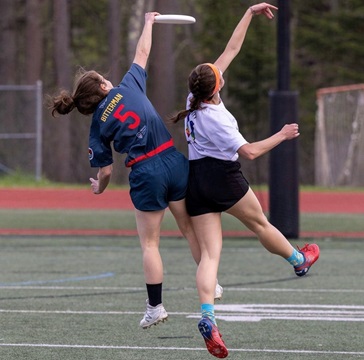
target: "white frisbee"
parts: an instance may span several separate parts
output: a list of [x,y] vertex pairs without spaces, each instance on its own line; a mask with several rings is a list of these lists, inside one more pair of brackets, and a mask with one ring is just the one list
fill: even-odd
[[155,21],[156,23],[165,24],[192,24],[196,22],[196,20],[194,17],[186,15],[159,15],[155,16]]

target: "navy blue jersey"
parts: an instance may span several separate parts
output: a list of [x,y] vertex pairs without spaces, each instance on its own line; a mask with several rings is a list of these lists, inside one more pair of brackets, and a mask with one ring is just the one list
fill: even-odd
[[172,138],[162,119],[146,96],[146,81],[147,75],[144,69],[137,64],[133,64],[124,77],[119,85],[111,90],[105,99],[101,101],[93,115],[90,131],[89,144],[89,158],[92,167],[102,167],[113,164],[111,142],[116,152],[127,155],[125,162],[126,166],[131,166],[135,163],[152,156],[172,146],[173,142]]

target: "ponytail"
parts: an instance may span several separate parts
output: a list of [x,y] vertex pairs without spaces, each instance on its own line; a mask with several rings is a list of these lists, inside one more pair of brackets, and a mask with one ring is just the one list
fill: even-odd
[[174,116],[170,120],[175,123],[187,116],[189,112],[202,109],[202,104],[204,100],[209,100],[213,97],[217,83],[217,79],[216,75],[211,66],[211,64],[206,63],[197,66],[190,74],[188,79],[189,89],[193,96],[190,99],[189,109],[180,111]]
[[53,98],[53,102],[52,111],[51,113],[53,117],[55,117],[57,113],[63,115],[70,113],[75,107],[74,101],[72,95],[68,92],[64,90],[62,90],[59,95]]
[[77,74],[74,88],[75,88],[73,95],[66,90],[62,90],[59,95],[52,98],[51,97],[50,106],[52,116],[55,117],[57,113],[61,115],[69,114],[75,107],[82,115],[90,115],[96,110],[97,106],[100,102],[107,94],[100,86],[103,82],[103,77],[95,71],[86,71],[81,68]]

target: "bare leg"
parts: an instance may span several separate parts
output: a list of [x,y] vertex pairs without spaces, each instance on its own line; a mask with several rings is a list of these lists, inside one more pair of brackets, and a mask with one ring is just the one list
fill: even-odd
[[135,209],[135,213],[137,228],[143,255],[143,265],[145,280],[146,284],[159,284],[163,282],[163,265],[161,256],[159,251],[160,233],[160,229],[165,210],[145,212]]
[[194,227],[201,249],[201,260],[198,266],[196,276],[196,282],[201,305],[202,304],[214,304],[214,297],[218,270],[222,246],[221,213],[210,213],[190,218],[195,225]]
[[188,241],[191,252],[196,264],[199,264],[201,257],[201,253],[200,246],[197,240],[195,232],[192,226],[192,222],[190,217],[187,212],[184,198],[183,200],[171,202],[169,203],[169,207],[175,219],[180,230],[183,235]]
[[292,256],[293,248],[289,241],[284,237],[282,233],[271,224],[269,222],[263,212],[260,204],[253,191],[250,188],[246,195],[237,203],[226,212],[237,218],[256,234],[264,247],[270,252],[281,256],[286,259]]

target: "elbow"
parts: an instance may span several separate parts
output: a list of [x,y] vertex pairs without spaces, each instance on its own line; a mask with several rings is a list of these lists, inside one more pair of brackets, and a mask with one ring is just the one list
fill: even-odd
[[139,56],[145,60],[147,60],[149,57],[150,53],[151,52],[146,49],[142,49],[144,50],[141,50],[140,54],[141,55]]
[[147,60],[148,62],[149,52],[146,50],[141,49],[137,50],[134,58],[133,63],[135,63],[142,67],[144,69],[146,68]]
[[255,160],[257,157],[257,155],[251,152],[250,152],[246,154],[245,157],[247,160]]
[[248,160],[254,160],[258,157],[260,156],[256,153],[249,151],[251,152],[246,152],[244,156],[244,158],[246,158]]
[[241,46],[236,46],[232,48],[231,51],[234,57],[236,57],[239,53],[241,49]]
[[147,62],[148,59],[150,54],[150,51],[146,50],[148,49],[142,48],[141,50],[140,48],[136,55],[136,57],[137,57],[142,61]]
[[238,151],[239,155],[245,159],[250,160],[255,160],[259,155],[255,150],[254,152],[254,147],[250,146],[250,144],[246,144],[242,146],[241,147]]

